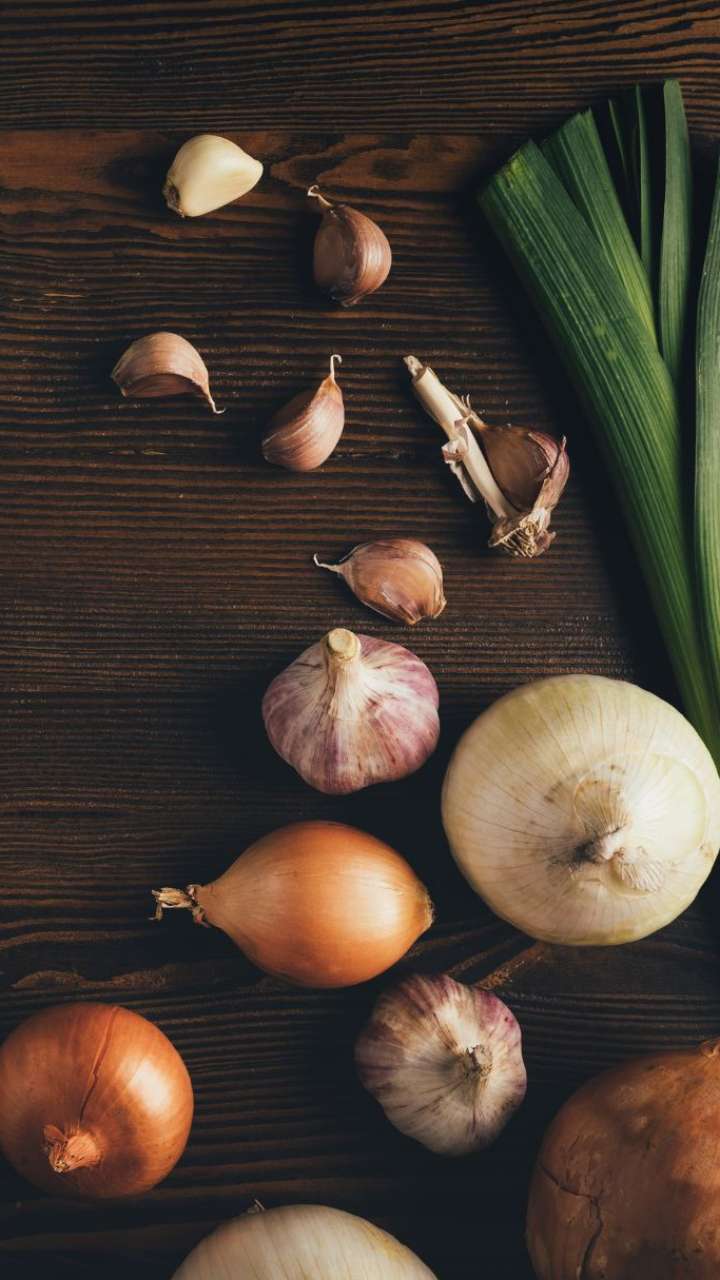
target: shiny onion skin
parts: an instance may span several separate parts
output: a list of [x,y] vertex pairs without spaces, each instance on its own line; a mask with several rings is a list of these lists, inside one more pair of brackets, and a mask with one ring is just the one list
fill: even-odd
[[194,1092],[183,1059],[163,1032],[150,1021],[123,1007],[97,1003],[71,1003],[44,1010],[19,1025],[0,1046],[0,1149],[16,1170],[32,1184],[52,1194],[92,1199],[112,1199],[146,1192],[167,1176],[184,1151],[192,1121]]
[[252,1210],[238,1218],[223,1223],[193,1249],[175,1274],[173,1280],[340,1280],[435,1280],[434,1275],[417,1256],[395,1238],[369,1221],[338,1209],[315,1205],[289,1205],[266,1210]]
[[260,969],[300,985],[326,988],[351,986],[371,979],[395,964],[432,923],[433,909],[426,890],[404,858],[385,843],[353,827],[334,822],[305,821],[283,827],[258,840],[215,881],[207,886],[189,885],[186,892],[170,889],[154,890],[160,917],[164,908],[189,908],[196,921],[221,928]]

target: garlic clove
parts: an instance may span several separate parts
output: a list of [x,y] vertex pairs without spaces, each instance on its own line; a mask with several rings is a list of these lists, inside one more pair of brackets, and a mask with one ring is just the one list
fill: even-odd
[[179,150],[168,172],[163,189],[163,194],[168,207],[184,217],[196,217],[213,211],[245,195],[256,185],[263,173],[263,165],[228,139],[216,135],[202,134],[189,139]]
[[217,409],[210,392],[208,370],[198,351],[182,335],[166,332],[160,332],[142,337],[131,344],[116,363],[111,375],[123,396],[137,398],[168,397],[190,393],[202,396],[215,414],[224,412]]
[[337,564],[322,563],[315,555],[315,564],[342,577],[360,601],[383,616],[412,626],[423,619],[439,617],[446,604],[443,588],[443,576],[441,564],[429,547],[416,539],[382,539],[356,546]]
[[334,205],[322,196],[316,185],[308,189],[308,196],[318,201],[322,210],[322,220],[315,237],[313,263],[314,279],[318,288],[345,307],[354,305],[383,284],[391,270],[392,256],[389,242],[380,227],[370,218],[349,206],[342,204]]
[[439,737],[438,690],[426,665],[406,648],[338,627],[308,649],[271,683],[265,694],[262,708],[266,731],[275,750],[310,785],[327,794],[348,794],[377,782],[397,780],[417,770],[434,751]]
[[525,1097],[527,1078],[522,1055],[520,1026],[509,1008],[494,994],[456,982],[449,975],[415,976],[406,979],[380,997],[367,1025],[357,1041],[355,1055],[361,1082],[382,1106],[388,1119],[398,1130],[439,1154],[462,1155],[484,1148],[493,1142]]
[[315,469],[324,463],[333,452],[343,432],[345,417],[343,394],[335,378],[334,362],[342,363],[341,357],[334,353],[330,358],[330,374],[315,388],[300,392],[272,417],[262,442],[262,452],[267,461],[293,471],[303,472]]
[[443,788],[443,819],[451,850],[464,876],[497,914],[534,938],[567,945],[618,944],[642,938],[669,923],[689,905],[712,868],[720,843],[720,778],[708,750],[690,723],[673,707],[652,694],[626,682],[588,675],[551,677],[524,685],[498,700],[467,729],[451,758]]

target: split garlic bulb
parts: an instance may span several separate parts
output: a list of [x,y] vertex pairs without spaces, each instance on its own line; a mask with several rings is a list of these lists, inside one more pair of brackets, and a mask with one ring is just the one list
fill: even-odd
[[391,1235],[364,1219],[337,1209],[315,1205],[291,1205],[250,1212],[222,1224],[194,1248],[175,1274],[174,1280],[310,1280],[401,1280],[435,1280],[433,1274],[418,1257]]
[[306,650],[270,684],[264,696],[262,710],[267,733],[278,754],[291,765],[308,784],[327,794],[347,794],[377,782],[397,780],[417,770],[435,749],[439,737],[438,690],[431,672],[419,658],[402,646],[337,628]]
[[518,688],[495,703],[472,724],[459,743],[447,769],[443,795],[443,820],[454,856],[467,879],[497,914],[536,938],[564,944],[617,944],[641,938],[669,923],[691,903],[709,873],[720,845],[720,779],[709,752],[686,718],[660,698],[629,683],[590,675],[567,675],[541,680]]
[[484,1148],[494,1140],[524,1099],[527,1080],[522,1054],[520,1027],[510,1009],[494,994],[456,982],[449,975],[417,976],[406,979],[380,997],[369,1022],[356,1043],[356,1061],[361,1081],[382,1106],[389,1120],[398,1130],[439,1154],[461,1155]]

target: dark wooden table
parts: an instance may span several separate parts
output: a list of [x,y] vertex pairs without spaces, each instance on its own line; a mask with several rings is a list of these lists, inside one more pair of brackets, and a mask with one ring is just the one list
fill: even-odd
[[[438,792],[446,760],[462,728],[497,695],[543,673],[579,670],[624,676],[674,696],[646,599],[584,423],[467,193],[520,140],[637,77],[681,76],[695,145],[707,153],[720,135],[720,5],[657,0],[471,4],[394,0],[365,3],[47,3],[4,6],[0,122],[1,279],[0,602],[1,755],[0,1032],[51,1002],[81,998],[119,1001],[157,1020],[183,1052],[195,1082],[197,1115],[187,1153],[168,1181],[141,1201],[97,1208],[49,1200],[0,1168],[0,1267],[9,1280],[39,1275],[45,1262],[54,1276],[164,1278],[210,1226],[251,1203],[328,1202],[372,1217],[415,1246],[442,1279],[530,1276],[522,1239],[526,1180],[542,1129],[562,1098],[592,1071],[643,1049],[695,1040],[720,1030],[716,888],[672,927],[641,944],[602,952],[541,949],[492,917],[455,872],[440,828]],[[376,994],[390,979],[338,994],[294,990],[255,971],[221,934],[194,929],[184,916],[149,923],[151,886],[211,879],[252,839],[282,822],[311,815],[344,818],[401,847],[432,889],[438,924],[400,967],[487,981],[506,997],[523,1025],[530,1082],[527,1105],[490,1152],[455,1162],[434,1157],[394,1132],[354,1079],[351,1046]],[[417,778],[335,801],[309,791],[273,753],[264,739],[258,701],[271,676],[334,623],[411,644],[433,669],[441,689],[443,733],[437,756]],[[400,357],[410,351],[428,360],[494,421],[525,423],[569,436],[574,469],[550,554],[530,564],[486,552],[484,522],[463,500],[439,459],[440,434],[409,397]],[[336,580],[311,565],[377,534],[419,535],[434,547],[446,568],[448,607],[442,618],[409,634],[364,611]],[[392,241],[396,264],[386,288],[353,312],[329,310],[308,288],[306,187],[314,180],[377,217]],[[330,351],[340,351],[349,425],[330,463],[306,477],[265,466],[257,443],[268,414],[293,391],[321,376]],[[236,207],[184,224],[162,206],[160,180],[178,143],[204,129],[236,138],[267,165],[263,183]],[[197,401],[122,403],[108,377],[115,358],[131,338],[162,327],[181,331],[205,353],[223,418],[212,418]]]

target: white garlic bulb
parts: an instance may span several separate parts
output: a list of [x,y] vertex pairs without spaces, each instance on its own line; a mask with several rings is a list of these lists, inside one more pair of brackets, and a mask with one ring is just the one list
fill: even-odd
[[184,217],[195,217],[214,211],[246,194],[256,185],[263,173],[263,165],[230,140],[217,135],[203,134],[189,139],[178,151],[166,176],[163,192],[168,207]]
[[616,944],[641,938],[669,923],[689,905],[712,868],[720,843],[720,779],[709,752],[689,722],[668,703],[630,683],[589,675],[568,675],[541,680],[518,688],[491,706],[466,731],[450,761],[443,790],[443,820],[453,853],[466,878],[497,914],[536,938],[564,944]]
[[475,987],[460,984],[447,975],[409,977],[381,997],[356,1045],[356,1061],[362,1083],[380,1103],[393,1126],[439,1154],[462,1155],[488,1146],[496,1137],[524,1099],[527,1079],[521,1048],[521,1031],[512,1011],[495,995]]
[[250,1212],[222,1224],[196,1246],[175,1273],[174,1280],[309,1280],[411,1280],[435,1280],[433,1273],[406,1247],[388,1233],[364,1219],[337,1209],[315,1205],[292,1205]]
[[348,794],[376,782],[397,780],[419,769],[435,748],[439,737],[438,689],[428,667],[403,646],[336,628],[311,647],[270,683],[263,700],[263,715],[267,733],[276,751],[313,787],[328,794]]

